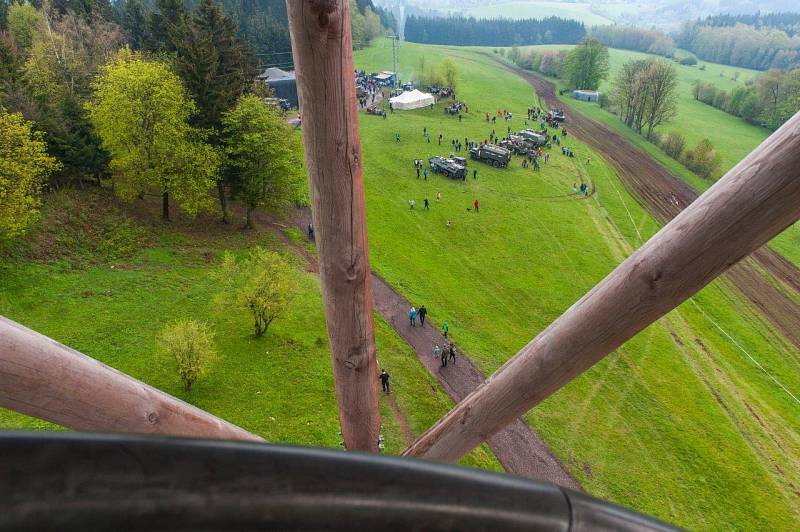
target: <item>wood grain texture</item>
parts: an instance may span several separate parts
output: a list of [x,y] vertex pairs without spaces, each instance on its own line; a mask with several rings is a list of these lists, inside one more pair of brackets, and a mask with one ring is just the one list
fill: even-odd
[[364,199],[364,186],[357,116],[349,7],[347,0],[286,0],[300,105],[313,220],[318,248],[321,283],[331,350],[340,422],[346,447],[351,450],[377,451],[380,424],[373,314],[373,300],[368,254]]
[[598,284],[409,447],[404,454],[448,461],[456,460],[579,375],[636,334],[686,300],[716,277],[800,218],[800,117],[798,113]]
[[17,323],[0,316],[0,406],[55,423],[74,430],[87,431],[153,434],[230,440],[263,441],[261,438],[150,386]]

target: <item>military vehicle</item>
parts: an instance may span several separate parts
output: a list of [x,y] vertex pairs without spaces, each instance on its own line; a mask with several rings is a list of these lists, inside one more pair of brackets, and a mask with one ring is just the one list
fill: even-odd
[[496,167],[503,167],[507,166],[511,159],[511,151],[508,149],[500,146],[489,144],[483,144],[470,149],[470,154],[472,159],[479,160]]
[[464,179],[466,176],[466,166],[459,163],[453,159],[439,156],[435,156],[429,159],[429,163],[431,168],[434,173],[440,173],[455,179]]
[[525,155],[530,152],[531,143],[519,135],[513,134],[498,143],[499,146],[507,149],[517,155]]
[[548,140],[547,136],[536,132],[530,129],[527,129],[520,132],[519,135],[527,141],[532,144],[534,148],[546,145]]

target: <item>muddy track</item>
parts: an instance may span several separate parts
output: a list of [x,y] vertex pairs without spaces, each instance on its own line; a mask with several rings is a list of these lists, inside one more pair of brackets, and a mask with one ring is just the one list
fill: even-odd
[[[432,324],[410,328],[406,313],[412,304],[377,275],[372,273],[374,307],[397,333],[412,349],[425,368],[433,375],[452,399],[456,402],[460,401],[487,379],[460,348],[456,363],[441,368],[439,359],[432,357],[433,345],[444,346],[446,340]],[[550,450],[541,438],[524,419],[519,418],[488,439],[487,444],[503,467],[508,473],[524,477],[552,482],[560,486],[581,491],[582,487]],[[257,210],[253,218],[258,224],[269,228],[288,246],[307,261],[307,272],[320,273],[316,257],[301,245],[294,242],[285,232],[288,226],[278,222],[273,215]],[[304,232],[311,221],[311,214],[308,208],[297,208],[289,224]],[[392,396],[389,401],[398,418],[406,443],[410,444],[415,439],[407,421]],[[231,207],[240,217],[243,213],[241,207],[234,202]],[[397,379],[403,380],[398,374]]]
[[[668,222],[698,197],[698,193],[646,153],[630,144],[625,138],[604,125],[566,107],[568,131],[600,153],[617,171],[624,185],[656,219],[663,223]],[[773,250],[764,246],[726,272],[724,276],[737,291],[749,301],[789,340],[800,350],[800,306],[782,290],[791,291],[800,297],[800,269]],[[500,63],[505,67],[530,83],[538,94],[544,105],[551,107],[565,107],[557,97],[552,83],[532,73]],[[783,290],[771,281],[770,276],[783,285]]]

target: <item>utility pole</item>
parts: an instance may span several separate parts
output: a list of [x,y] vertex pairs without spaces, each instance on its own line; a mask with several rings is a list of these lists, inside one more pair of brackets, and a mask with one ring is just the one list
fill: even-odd
[[398,64],[398,58],[397,45],[399,36],[395,34],[391,35],[392,43],[392,47],[393,67],[394,77],[393,84],[393,88],[397,88],[398,82],[398,76],[397,72]]

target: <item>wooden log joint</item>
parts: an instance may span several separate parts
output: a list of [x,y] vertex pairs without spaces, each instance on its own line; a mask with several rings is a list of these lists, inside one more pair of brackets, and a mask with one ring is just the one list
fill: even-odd
[[0,406],[55,423],[74,430],[91,431],[154,434],[219,439],[264,441],[259,437],[167,394],[21,325],[0,316]]
[[373,300],[368,256],[364,198],[364,185],[357,117],[349,6],[347,0],[287,0],[287,6],[301,114],[313,220],[319,256],[320,276],[330,343],[340,422],[346,447],[355,450],[377,451],[380,425],[374,327],[372,312]]

